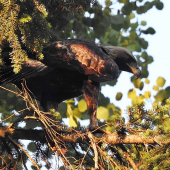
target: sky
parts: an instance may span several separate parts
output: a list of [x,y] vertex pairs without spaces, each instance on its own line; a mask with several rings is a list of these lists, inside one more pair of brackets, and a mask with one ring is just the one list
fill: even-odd
[[[169,45],[170,37],[170,8],[169,10],[170,5],[170,1],[168,0],[161,0],[164,4],[164,6],[163,10],[158,10],[154,7],[147,12],[141,15],[138,15],[138,19],[139,21],[143,21],[143,20],[147,22],[146,28],[151,27],[155,29],[156,33],[153,35],[142,35],[142,37],[146,39],[149,43],[148,50],[147,48],[147,53],[153,57],[154,61],[153,63],[149,64],[148,68],[149,72],[149,76],[148,79],[150,80],[150,84],[147,85],[145,84],[143,91],[139,92],[143,94],[144,91],[151,91],[152,94],[155,94],[155,91],[153,89],[153,85],[156,85],[156,81],[159,76],[165,78],[166,80],[164,87],[170,86],[170,54],[168,49],[170,49]],[[131,75],[129,73],[123,72],[120,76],[117,84],[115,87],[111,87],[107,86],[103,88],[102,87],[102,91],[105,95],[106,96],[110,98],[111,102],[118,106],[124,111],[126,112],[126,107],[131,104],[131,100],[127,98],[127,96],[128,90],[134,87],[130,80]],[[117,102],[115,99],[116,92],[120,92],[119,91],[123,93],[123,97],[121,101]],[[152,107],[152,103],[154,100],[153,96],[147,103],[147,107],[151,109]]]

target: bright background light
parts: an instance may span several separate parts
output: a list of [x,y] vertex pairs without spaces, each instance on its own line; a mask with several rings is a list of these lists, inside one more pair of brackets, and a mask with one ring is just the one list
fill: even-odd
[[[155,29],[156,33],[153,35],[146,35],[142,34],[142,37],[149,42],[149,45],[147,50],[146,50],[148,54],[152,56],[154,60],[154,62],[148,65],[149,75],[148,79],[150,80],[150,84],[146,85],[145,83],[144,89],[140,92],[142,93],[142,91],[151,91],[153,95],[155,92],[152,87],[156,85],[156,81],[159,76],[163,77],[167,80],[164,86],[165,87],[170,85],[170,52],[169,54],[170,47],[169,43],[170,39],[170,17],[169,19],[170,13],[170,1],[166,0],[163,0],[164,6],[163,10],[158,10],[154,7],[147,12],[141,15],[138,15],[138,21],[146,21],[147,23],[146,28],[151,27]],[[127,106],[131,104],[131,100],[127,98],[127,96],[128,90],[134,87],[130,80],[131,75],[129,73],[123,72],[120,76],[117,84],[115,87],[107,86],[102,88],[102,92],[106,95],[105,96],[109,97],[114,104],[118,106],[123,110],[125,110]],[[119,92],[119,91],[123,93],[123,97],[121,101],[117,102],[115,98],[116,93]],[[152,107],[153,98],[147,103],[150,103],[150,107]]]

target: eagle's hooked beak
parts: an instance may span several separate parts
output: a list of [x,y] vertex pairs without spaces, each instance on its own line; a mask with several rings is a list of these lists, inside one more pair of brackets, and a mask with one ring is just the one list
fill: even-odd
[[131,70],[132,72],[136,77],[137,78],[139,78],[141,75],[141,71],[138,66],[136,67],[131,66],[128,64],[127,64]]

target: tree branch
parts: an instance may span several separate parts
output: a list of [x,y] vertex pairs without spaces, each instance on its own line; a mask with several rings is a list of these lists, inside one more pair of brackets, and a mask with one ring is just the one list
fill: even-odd
[[128,160],[132,166],[134,170],[138,170],[137,166],[136,165],[129,154],[126,152],[124,152],[124,155]]
[[[121,137],[116,133],[106,133],[108,134],[103,134],[101,138],[95,137],[95,142],[101,142],[109,144],[153,144],[158,142],[156,141],[159,141],[158,145],[162,145],[168,142],[168,141],[163,140],[161,141],[162,136],[151,137],[151,136],[147,138],[143,136],[137,135],[126,135],[122,140]],[[39,141],[45,144],[47,141],[47,136],[45,132],[45,130],[33,130],[19,129],[15,129],[9,126],[7,127],[0,127],[0,137],[4,138],[9,135],[14,139],[21,139]],[[72,131],[56,131],[56,135],[58,135],[62,141],[69,143],[89,143],[89,140],[88,133],[84,132],[85,133],[80,133]],[[53,142],[49,138],[48,141]],[[94,136],[96,135],[95,133]]]

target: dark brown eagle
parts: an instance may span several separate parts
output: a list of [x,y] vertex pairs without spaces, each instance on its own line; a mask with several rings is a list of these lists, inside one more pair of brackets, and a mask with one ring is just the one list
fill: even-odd
[[10,61],[9,56],[4,57],[5,65],[0,68],[0,84],[12,83],[16,85],[22,90],[21,82],[22,83],[24,78],[26,81],[26,85],[30,91],[31,91],[35,98],[39,100],[42,107],[47,112],[52,108],[57,109],[59,103],[67,99],[73,98],[84,94],[86,102],[87,102],[88,112],[90,116],[90,126],[93,130],[97,125],[96,112],[100,87],[100,83],[103,82],[115,80],[119,77],[120,70],[133,73],[138,79],[141,73],[136,60],[130,51],[122,47],[108,46],[97,45],[91,42],[74,39],[70,40],[56,41],[52,43],[46,44],[43,49],[44,59],[40,61],[37,60],[35,54],[28,52],[29,59],[23,63],[21,71],[17,74],[14,73]]

